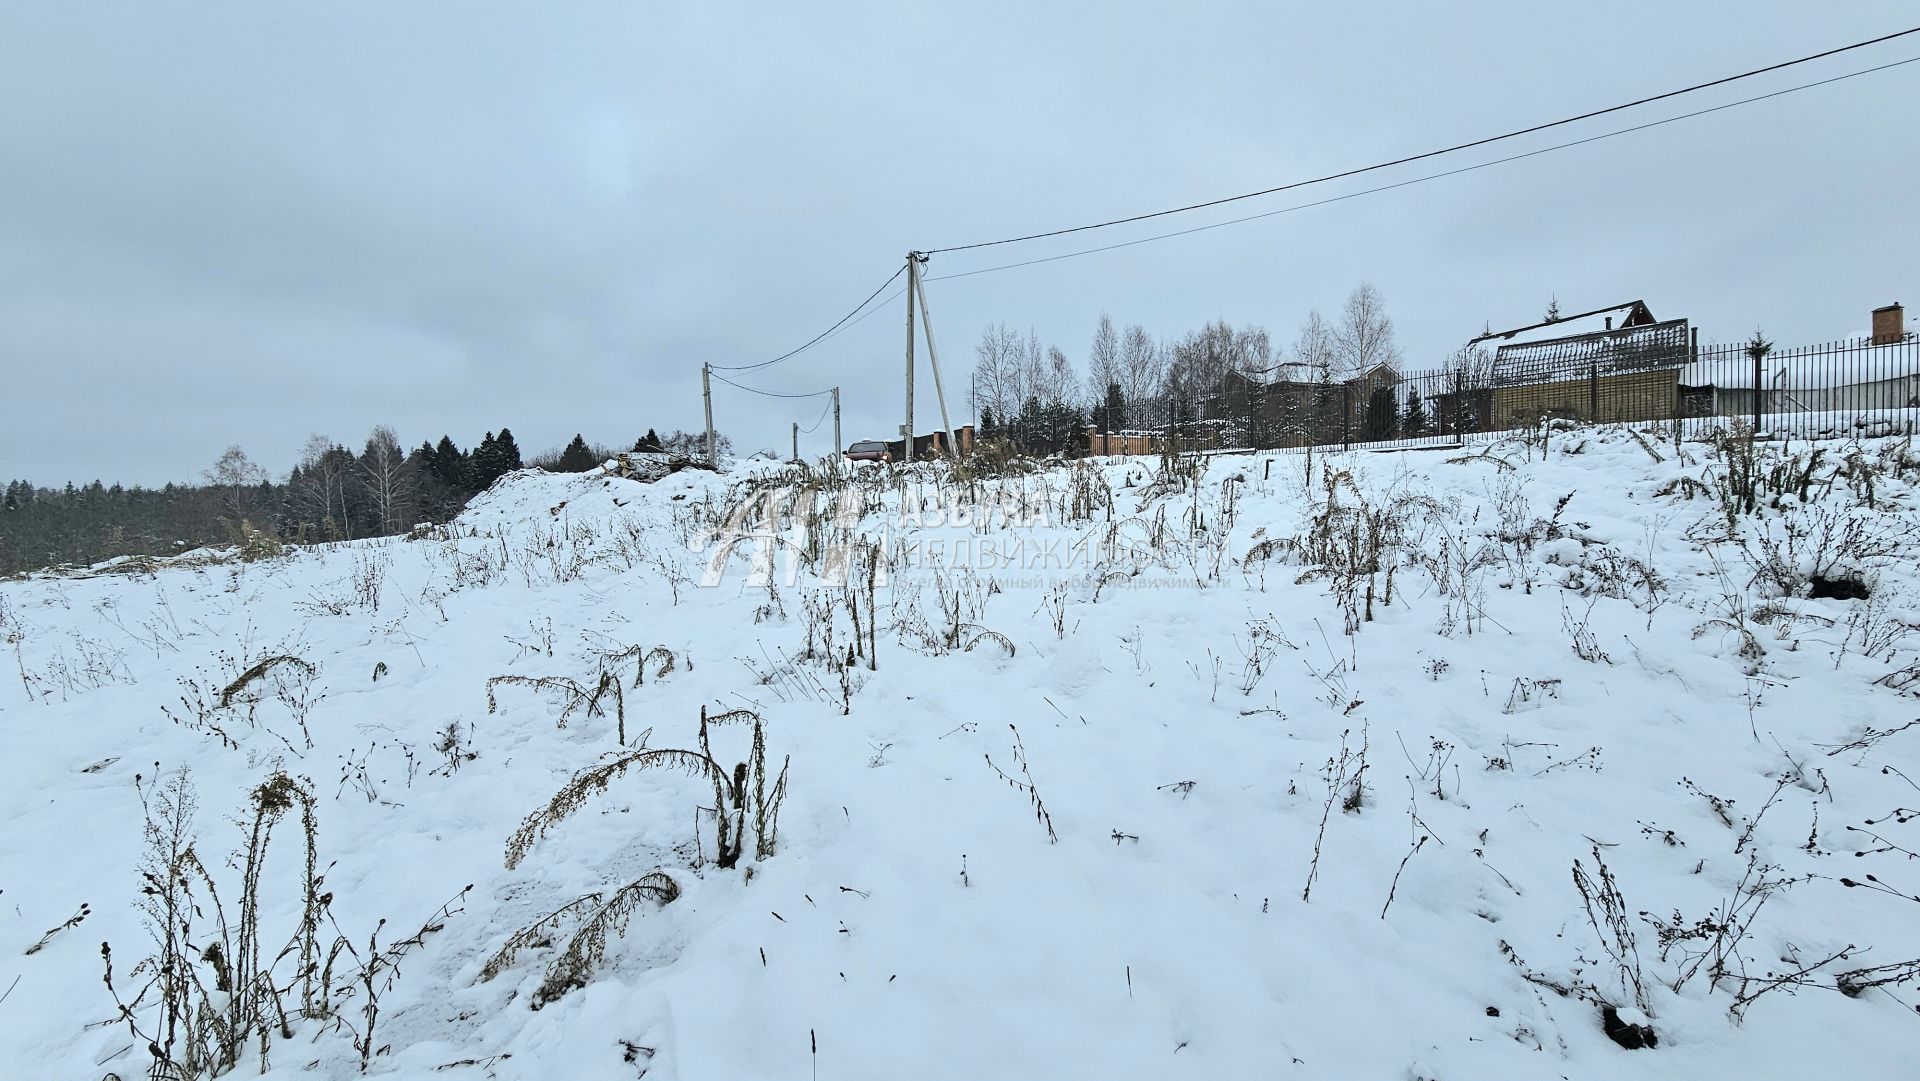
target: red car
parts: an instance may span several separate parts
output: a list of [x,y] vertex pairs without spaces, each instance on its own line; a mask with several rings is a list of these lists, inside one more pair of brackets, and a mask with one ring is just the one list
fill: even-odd
[[871,440],[856,441],[844,453],[845,460],[852,462],[861,462],[866,461],[889,462],[891,457],[887,444],[881,441]]

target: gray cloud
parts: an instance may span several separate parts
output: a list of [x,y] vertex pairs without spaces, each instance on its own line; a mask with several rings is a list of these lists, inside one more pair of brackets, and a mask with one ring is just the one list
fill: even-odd
[[[699,419],[698,363],[746,363],[782,352],[817,333],[893,269],[906,248],[965,242],[1227,194],[1548,118],[1900,27],[1907,5],[1741,5],[1736,14],[1637,3],[1569,14],[1522,4],[1287,10],[1271,5],[972,4],[931,11],[879,3],[837,7],[704,5],[672,14],[613,2],[575,5],[13,5],[0,23],[0,397],[0,473],[42,482],[189,479],[234,440],[278,472],[316,429],[351,443],[382,421],[413,443],[448,432],[464,446],[505,423],[533,450],[583,433],[610,442]],[[1134,249],[933,285],[932,301],[952,384],[963,384],[974,338],[989,320],[1031,326],[1079,360],[1100,311],[1173,335],[1212,317],[1264,323],[1284,342],[1312,306],[1330,311],[1361,277],[1384,289],[1411,363],[1439,356],[1482,323],[1527,321],[1556,293],[1568,308],[1645,296],[1659,314],[1692,316],[1710,339],[1742,337],[1758,324],[1783,343],[1857,332],[1873,305],[1919,297],[1910,256],[1915,66],[1651,132],[1407,189]],[[896,305],[803,357],[742,380],[782,391],[845,386],[849,437],[897,426],[902,316]],[[816,410],[721,390],[715,413],[743,447],[784,446],[788,423]],[[1065,241],[939,258],[935,275],[1086,246]],[[1897,44],[1873,52],[1875,62],[1920,52]]]

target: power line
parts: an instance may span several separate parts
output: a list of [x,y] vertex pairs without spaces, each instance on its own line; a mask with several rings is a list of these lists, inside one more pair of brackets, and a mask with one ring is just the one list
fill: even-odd
[[799,430],[801,434],[811,434],[818,429],[825,420],[832,407],[833,402],[829,401],[823,408],[821,412],[811,426],[801,427]]
[[1306,209],[1313,208],[1471,172],[1649,129],[1917,62],[1920,57],[1912,57],[1731,102],[1508,156],[1300,204],[1203,225],[1070,252],[999,265],[928,277],[929,282],[955,279],[1020,268],[1105,252],[1208,231]]
[[711,365],[714,370],[749,371],[768,367],[794,357],[826,339],[864,309],[906,269],[903,265],[853,309],[824,331],[800,347],[769,360],[752,364],[735,366]]
[[886,310],[887,306],[905,294],[905,288],[894,292],[885,298],[877,305],[836,331],[834,337],[851,329],[878,311]]
[[1792,67],[1919,33],[1919,26],[1824,51],[1564,118],[1409,156],[1259,190],[1168,209],[1082,225],[981,242],[923,250],[928,255],[1004,245],[1100,229],[1212,207],[1363,174],[1523,136]]
[[820,391],[805,393],[788,393],[776,392],[742,385],[717,374],[711,374],[711,378],[746,392],[766,397],[782,399],[802,399],[832,394],[832,388]]

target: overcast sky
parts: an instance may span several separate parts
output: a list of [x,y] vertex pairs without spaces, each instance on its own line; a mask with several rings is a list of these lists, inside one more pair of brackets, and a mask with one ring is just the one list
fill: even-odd
[[[1365,4],[1042,3],[667,4],[6,4],[0,22],[0,478],[148,483],[193,479],[231,442],[280,475],[313,431],[357,446],[374,423],[390,423],[409,446],[448,432],[464,447],[506,424],[530,454],[580,433],[606,444],[700,423],[699,363],[744,364],[785,352],[825,328],[901,264],[903,252],[1053,228],[1262,188],[1559,117],[1918,24],[1912,3]],[[1861,333],[1873,306],[1920,299],[1914,178],[1920,174],[1920,63],[1613,140],[1241,226],[928,287],[953,409],[961,412],[974,341],[989,321],[1030,328],[1081,363],[1100,312],[1171,337],[1212,318],[1259,323],[1288,344],[1310,308],[1331,313],[1362,278],[1382,289],[1411,367],[1433,364],[1475,331],[1536,320],[1554,294],[1566,312],[1643,297],[1660,318],[1690,317],[1708,341],[1743,339],[1758,326],[1783,345]],[[822,347],[741,381],[785,392],[844,386],[846,438],[894,433],[901,419],[903,310],[899,301]],[[1198,224],[1432,171],[1453,160],[1086,237],[935,257],[931,277]],[[1920,36],[1581,127],[1583,135],[1920,53]],[[815,419],[817,404],[762,400],[716,385],[715,422],[744,449],[787,446],[789,421]],[[938,425],[926,370],[917,402],[923,431]],[[802,450],[828,450],[828,424]],[[1554,132],[1503,151],[1561,141]]]

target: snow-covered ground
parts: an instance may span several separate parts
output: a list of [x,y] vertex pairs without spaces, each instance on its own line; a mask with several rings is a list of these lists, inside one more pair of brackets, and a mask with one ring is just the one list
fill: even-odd
[[[1617,429],[1451,451],[1213,458],[1168,477],[1153,458],[1066,466],[1000,479],[955,479],[935,468],[801,476],[769,465],[658,481],[514,473],[436,534],[129,573],[0,582],[0,733],[0,1078],[146,1076],[162,1023],[153,992],[121,1018],[153,973],[154,932],[139,907],[154,821],[185,769],[198,805],[191,836],[231,924],[238,924],[257,789],[281,769],[294,778],[258,878],[260,957],[291,1016],[271,1021],[270,1073],[360,1071],[367,958],[384,954],[368,1073],[435,1078],[1526,1078],[1911,1076],[1920,987],[1897,968],[1839,977],[1920,957],[1920,868],[1913,861],[1920,732],[1904,669],[1916,660],[1920,550],[1905,442],[1763,447],[1755,512],[1726,512],[1727,464],[1713,447],[1645,442]],[[326,1018],[303,1018],[301,786],[317,826],[317,957],[335,956]],[[724,783],[752,749],[750,709],[764,725],[764,767],[746,769],[738,866],[719,866],[714,785],[700,752],[703,707]],[[638,893],[596,962],[548,980],[595,905],[654,871],[674,886]],[[213,1010],[235,1009],[202,951],[221,934],[201,878],[189,960]],[[632,767],[565,813],[532,819],[577,773],[626,755]],[[1627,1051],[1603,1031],[1603,1003],[1651,1025],[1658,1047]],[[1813,574],[1867,581],[1867,599],[1810,599]],[[260,1069],[252,1037],[239,1071]]]

